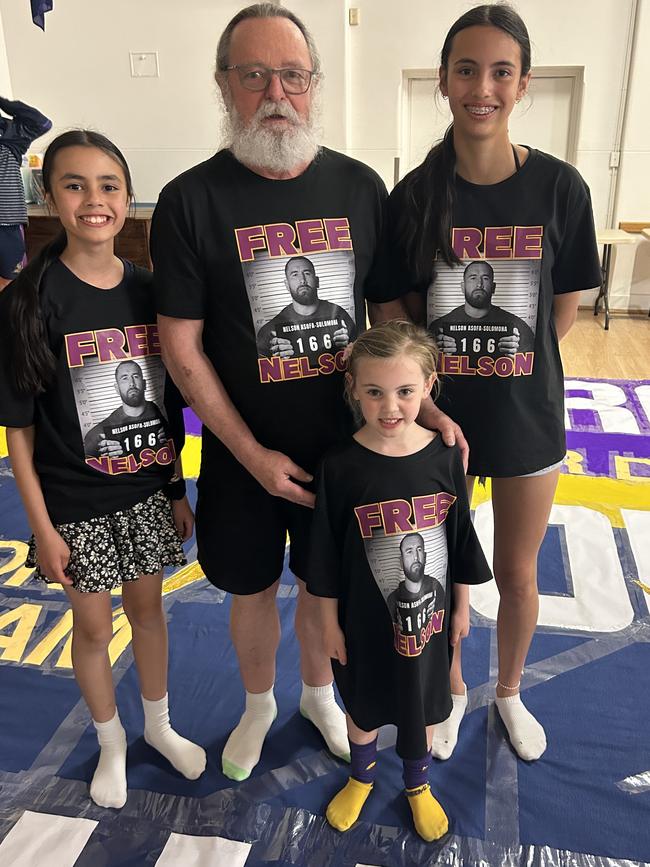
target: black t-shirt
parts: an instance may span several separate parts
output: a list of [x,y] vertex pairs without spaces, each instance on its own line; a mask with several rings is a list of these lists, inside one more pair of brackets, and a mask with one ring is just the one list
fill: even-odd
[[[454,335],[458,352],[441,356],[442,390],[436,404],[461,425],[470,445],[469,474],[500,477],[528,474],[560,461],[565,453],[563,374],[553,315],[553,296],[600,285],[601,275],[589,190],[578,172],[571,165],[531,148],[528,159],[514,175],[495,185],[474,185],[457,176],[453,212],[452,245],[462,264],[451,268],[438,258],[430,285],[416,284],[393,228],[399,215],[406,207],[404,181],[394,189],[389,202],[390,279],[393,297],[413,290],[427,293],[427,325],[432,333]],[[450,330],[451,314],[463,304],[463,273],[469,262],[486,260],[492,268],[496,290],[491,298],[494,307],[484,321],[458,318],[457,326],[472,325]],[[515,326],[519,331],[519,343],[514,354],[499,351],[499,338],[513,335]],[[515,319],[507,320],[505,313],[513,314]],[[528,330],[535,336],[532,347]]]
[[9,303],[16,284],[11,284],[0,296],[0,424],[19,428],[35,425],[34,462],[50,517],[54,525],[85,520],[131,507],[164,486],[173,472],[174,462],[184,442],[180,399],[161,362],[151,273],[125,261],[123,281],[110,290],[99,289],[80,280],[58,259],[44,274],[40,301],[50,347],[56,359],[56,376],[45,392],[34,398],[17,394],[11,382],[8,352]]
[[[318,299],[328,305],[323,321],[343,318],[352,338],[365,327],[364,295],[371,280],[371,270],[381,229],[385,189],[381,180],[368,166],[324,148],[314,162],[298,178],[280,181],[263,178],[240,164],[227,149],[178,177],[163,189],[153,217],[151,237],[158,311],[168,317],[204,320],[202,346],[235,406],[260,444],[286,453],[306,469],[313,469],[326,448],[350,433],[350,417],[343,400],[343,351],[333,339],[339,327],[288,321],[299,329],[279,336],[292,341],[288,352],[269,355],[268,324],[289,307],[292,301],[284,269],[291,256],[309,260],[316,278]],[[204,430],[201,475],[218,475],[223,446],[211,432]],[[334,304],[345,312],[333,316]]]
[[[445,720],[451,711],[448,632],[453,583],[483,583],[492,577],[470,519],[463,469],[458,449],[446,447],[438,436],[422,450],[406,457],[389,457],[370,451],[353,440],[329,451],[321,464],[307,575],[307,588],[314,595],[338,599],[339,622],[346,638],[347,666],[333,662],[334,674],[346,708],[355,723],[367,732],[390,722],[398,726],[397,751],[404,758],[420,758],[427,752],[425,727]],[[410,575],[411,588],[406,587],[409,542],[419,565],[419,576]]]

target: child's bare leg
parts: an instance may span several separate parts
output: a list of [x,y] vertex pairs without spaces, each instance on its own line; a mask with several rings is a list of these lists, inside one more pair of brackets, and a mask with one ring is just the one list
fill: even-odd
[[182,774],[189,779],[197,779],[205,769],[206,761],[205,751],[199,746],[184,738],[172,729],[169,720],[167,684],[168,651],[167,628],[161,597],[162,574],[153,575],[143,575],[136,581],[125,583],[122,590],[123,606],[132,628],[132,644],[139,677],[145,718],[144,740],[158,751]]
[[335,828],[341,831],[346,831],[357,821],[364,804],[373,787],[376,768],[377,744],[377,730],[367,732],[357,727],[348,714],[346,714],[351,761],[351,775],[346,785],[333,799],[328,806],[326,814],[329,823]]
[[103,807],[122,807],[126,801],[127,794],[126,779],[126,736],[117,712],[108,649],[112,634],[112,607],[109,592],[82,593],[70,587],[64,587],[73,611],[72,661],[75,677],[91,713],[96,730],[100,747],[100,754],[97,767],[90,785],[90,794],[93,801]]

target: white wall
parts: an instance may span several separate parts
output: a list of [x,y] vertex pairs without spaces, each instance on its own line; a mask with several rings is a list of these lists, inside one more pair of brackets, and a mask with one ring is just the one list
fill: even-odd
[[[620,221],[650,222],[650,100],[648,94],[648,83],[650,79],[650,3],[646,0],[639,0],[639,16],[629,91],[628,114],[624,137],[620,173],[619,194],[615,216],[616,224]],[[626,307],[647,312],[650,307],[650,242],[639,237],[637,247],[619,248],[611,289],[613,307],[620,309]]]
[[[46,33],[32,24],[27,3],[1,0],[0,9],[3,17],[14,95],[41,108],[54,121],[52,136],[69,127],[84,126],[95,128],[112,138],[124,152],[132,170],[139,201],[155,201],[162,185],[181,171],[213,154],[218,142],[219,111],[213,75],[215,47],[223,27],[242,4],[236,0],[184,0],[183,4],[166,0],[68,0],[56,3],[54,11],[46,15]],[[159,51],[160,78],[131,78],[128,51]]]
[[12,98],[12,91],[9,67],[6,50],[3,23],[1,13],[0,16],[0,94],[6,98]]

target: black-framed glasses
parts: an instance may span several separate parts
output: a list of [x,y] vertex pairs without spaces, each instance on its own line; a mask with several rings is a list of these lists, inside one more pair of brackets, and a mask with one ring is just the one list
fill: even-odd
[[298,68],[271,68],[258,64],[245,64],[243,65],[233,65],[225,67],[225,71],[236,71],[242,86],[249,91],[258,92],[266,90],[270,83],[273,75],[277,74],[285,92],[289,94],[303,94],[309,89],[314,72],[310,70]]

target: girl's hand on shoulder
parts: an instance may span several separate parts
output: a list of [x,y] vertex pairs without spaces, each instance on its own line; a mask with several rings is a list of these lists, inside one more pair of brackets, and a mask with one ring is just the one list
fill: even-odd
[[344,635],[339,625],[334,623],[325,625],[323,634],[323,638],[326,654],[332,659],[338,660],[341,665],[347,665],[347,658]]
[[460,641],[468,636],[470,628],[470,623],[469,606],[461,605],[452,614],[450,624],[450,632],[449,641],[452,647],[455,647]]
[[194,515],[186,495],[181,499],[171,501],[174,523],[177,530],[183,541],[187,541],[192,535],[194,527]]
[[72,578],[65,573],[70,559],[70,550],[66,543],[58,532],[53,528],[45,534],[36,537],[38,563],[41,573],[51,582],[69,586],[73,585]]

